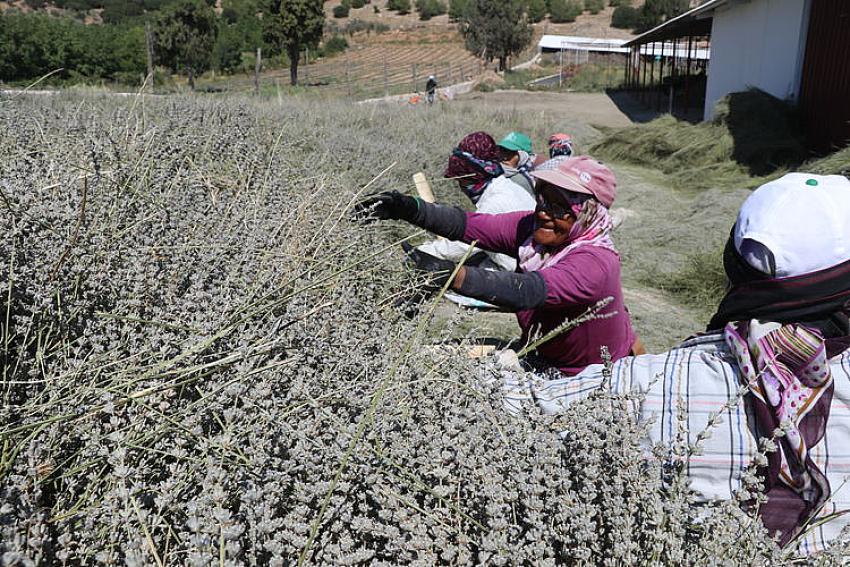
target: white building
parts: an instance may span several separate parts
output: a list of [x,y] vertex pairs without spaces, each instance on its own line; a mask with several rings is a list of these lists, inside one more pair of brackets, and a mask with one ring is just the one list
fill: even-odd
[[809,6],[810,2],[798,0],[764,0],[745,2],[732,2],[716,0],[703,6],[700,10],[713,15],[711,38],[712,52],[709,64],[705,108],[706,120],[712,117],[716,103],[729,93],[743,91],[750,87],[756,87],[780,99],[795,101],[799,99],[802,70],[805,51]]
[[799,106],[812,145],[822,149],[850,142],[850,0],[709,0],[701,5],[645,33],[625,45],[635,50],[652,42],[710,36],[710,54],[705,92],[704,119],[712,118],[716,103],[729,93],[742,91],[755,87]]

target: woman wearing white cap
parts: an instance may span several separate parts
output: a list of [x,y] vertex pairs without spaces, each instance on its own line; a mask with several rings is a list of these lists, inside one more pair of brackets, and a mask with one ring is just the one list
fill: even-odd
[[[671,443],[686,421],[689,444],[708,428],[711,412],[719,412],[723,424],[713,426],[700,454],[688,456],[687,468],[692,487],[702,499],[730,498],[742,484],[742,474],[755,461],[759,438],[774,438],[777,448],[758,469],[768,500],[757,509],[769,533],[779,532],[781,546],[794,540],[804,554],[815,551],[834,538],[850,520],[842,513],[816,528],[807,528],[835,512],[850,512],[850,490],[838,490],[850,474],[850,306],[850,181],[843,177],[791,173],[756,190],[742,206],[724,253],[724,265],[731,285],[706,331],[666,353],[625,358],[614,364],[610,385],[614,392],[643,394],[637,412],[640,418],[653,421],[648,430],[651,443]],[[509,396],[532,399],[547,413],[556,413],[603,384],[602,366],[595,364],[576,376],[538,383],[513,383]]]

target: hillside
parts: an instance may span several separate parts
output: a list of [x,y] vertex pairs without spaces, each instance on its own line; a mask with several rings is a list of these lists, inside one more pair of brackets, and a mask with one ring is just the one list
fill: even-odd
[[[134,5],[149,10],[155,10],[165,2],[161,0],[147,0],[142,2],[79,0],[0,0],[0,13],[13,9],[22,13],[39,12],[74,17],[91,24],[102,24],[104,10],[120,6],[127,10]],[[385,25],[394,30],[407,30],[423,28],[456,28],[449,20],[448,15],[437,16],[427,21],[421,21],[415,11],[405,15],[400,15],[387,9],[388,0],[375,0],[361,8],[351,8],[348,18],[333,18],[333,9],[340,4],[342,0],[325,1],[325,11],[329,26],[337,25],[343,28],[347,23],[357,20]],[[539,36],[545,33],[626,39],[633,36],[628,30],[613,28],[609,25],[614,7],[607,7],[598,14],[583,13],[573,23],[553,24],[546,19],[535,25],[535,34]],[[222,0],[216,0],[217,8],[221,10]],[[86,8],[95,5],[103,5],[107,8]]]
[[[399,29],[455,27],[449,20],[448,15],[436,16],[427,21],[421,21],[415,11],[405,15],[400,15],[387,9],[388,0],[375,0],[361,8],[351,9],[348,18],[337,19],[333,17],[333,8],[341,4],[342,0],[329,0],[325,5],[327,21],[337,23],[342,26],[345,22],[357,19],[366,22],[380,23],[388,26],[392,29]],[[575,22],[559,24],[550,23],[548,18],[534,25],[536,35],[542,35],[543,33],[626,39],[634,36],[630,31],[610,27],[611,16],[614,11],[614,7],[607,7],[596,15],[587,12],[577,17]],[[376,6],[380,12],[375,12]]]
[[[455,23],[450,22],[447,15],[435,17],[428,21],[420,21],[416,13],[400,15],[385,8],[389,0],[374,0],[362,8],[350,10],[349,18],[333,18],[332,11],[342,0],[332,0],[325,5],[328,27],[343,34],[350,47],[345,53],[315,61],[301,67],[299,74],[304,83],[329,91],[342,92],[354,96],[365,94],[412,92],[420,90],[428,74],[435,74],[442,85],[454,84],[478,76],[485,67],[485,62],[469,53]],[[573,23],[553,24],[547,19],[534,25],[533,39],[528,49],[512,63],[527,61],[537,51],[536,44],[545,33],[591,37],[628,39],[635,36],[628,31],[610,27],[611,14],[615,8],[608,7],[598,14],[583,13]],[[288,71],[280,69],[267,72],[264,78],[285,83],[288,78]],[[347,29],[363,27],[363,23],[375,29],[384,25],[389,29],[380,33],[369,31],[346,34]],[[244,89],[250,89],[249,81],[245,78]]]
[[[361,97],[389,93],[404,93],[419,90],[428,74],[437,75],[442,86],[465,81],[482,73],[487,63],[467,51],[457,26],[444,15],[422,22],[416,13],[400,15],[387,9],[389,0],[375,0],[361,8],[351,9],[347,18],[334,18],[333,11],[343,0],[332,0],[324,4],[327,13],[325,37],[347,46],[346,50],[311,49],[303,51],[299,73],[302,84],[348,96]],[[174,0],[141,0],[137,2],[117,0],[0,0],[0,12],[32,13],[37,12],[67,17],[95,27],[84,30],[43,32],[32,36],[50,38],[50,43],[67,41],[88,32],[112,30],[95,25],[117,23],[135,28],[131,34],[120,33],[122,48],[127,53],[120,64],[111,65],[119,71],[94,72],[89,62],[111,57],[115,49],[99,55],[79,53],[74,49],[35,50],[53,55],[0,72],[0,81],[23,81],[35,78],[58,68],[67,70],[59,79],[66,81],[114,82],[134,86],[144,72],[144,49],[140,15],[154,13]],[[220,33],[213,51],[212,72],[206,78],[206,87],[215,90],[251,90],[253,86],[254,52],[261,40],[260,23],[253,10],[254,0],[224,0],[217,3],[221,19]],[[573,23],[553,24],[547,20],[534,25],[533,39],[525,52],[513,58],[512,64],[527,61],[535,54],[538,38],[547,33],[601,37],[631,38],[629,31],[610,28],[613,8],[609,7],[597,14],[583,13]],[[288,62],[283,58],[269,57],[264,47],[264,70],[262,81],[271,86],[289,83]],[[82,42],[86,45],[105,45],[114,39],[108,39]]]

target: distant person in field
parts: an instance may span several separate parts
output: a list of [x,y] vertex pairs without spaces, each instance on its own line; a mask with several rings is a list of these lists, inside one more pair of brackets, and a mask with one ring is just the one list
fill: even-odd
[[[458,208],[428,203],[396,192],[383,193],[359,202],[355,209],[361,217],[404,220],[451,240],[476,241],[478,247],[513,258],[519,263],[516,272],[492,271],[470,266],[462,266],[449,286],[458,293],[483,300],[515,313],[525,342],[538,334],[542,336],[587,312],[603,300],[611,300],[599,311],[602,316],[565,330],[537,348],[537,357],[526,367],[542,376],[573,376],[589,365],[601,362],[601,346],[606,345],[615,360],[628,355],[636,348],[636,336],[624,304],[620,273],[620,259],[610,235],[611,221],[608,210],[616,197],[616,178],[607,167],[587,156],[581,156],[549,168],[546,163],[531,173],[537,180],[536,210],[499,214],[469,213]],[[409,257],[416,268],[432,276],[431,285],[438,289],[447,282],[456,264],[419,250],[410,250]]]
[[[724,251],[723,262],[730,285],[706,331],[661,354],[624,358],[615,364],[606,387],[615,393],[640,395],[634,406],[636,417],[650,422],[647,442],[669,444],[684,430],[691,444],[707,429],[713,412],[720,416],[701,441],[701,451],[686,456],[685,467],[699,501],[733,498],[753,462],[768,500],[756,508],[766,529],[784,546],[792,542],[803,555],[822,549],[850,525],[850,491],[844,485],[850,473],[850,263],[850,182],[846,177],[791,173],[757,188],[742,205]],[[528,404],[552,415],[581,400],[605,384],[602,365],[592,365],[576,376],[542,380],[518,370],[503,368],[508,409],[519,413]],[[479,238],[481,221],[469,219],[464,229],[465,238]],[[769,438],[776,449],[758,457],[759,438]],[[612,344],[612,337],[600,337],[600,342]]]
[[434,103],[436,95],[437,83],[436,77],[434,75],[430,75],[426,83],[426,99],[429,105]]
[[497,143],[501,163],[506,177],[524,188],[530,195],[534,196],[534,179],[530,174],[536,157],[532,153],[532,143],[528,136],[519,132],[510,132]]

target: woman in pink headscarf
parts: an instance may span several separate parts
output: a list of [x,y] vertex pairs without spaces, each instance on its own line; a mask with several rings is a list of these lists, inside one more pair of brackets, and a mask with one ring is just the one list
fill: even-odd
[[[570,377],[591,364],[602,362],[601,347],[606,345],[614,361],[640,349],[624,304],[620,275],[620,258],[610,236],[612,224],[608,210],[616,196],[616,179],[610,169],[587,155],[544,165],[530,173],[536,178],[537,203],[534,211],[499,214],[464,213],[461,209],[425,203],[396,192],[379,194],[358,204],[357,209],[361,214],[371,214],[371,218],[405,220],[450,239],[474,242],[480,248],[509,255],[519,260],[516,272],[496,272],[463,266],[450,285],[463,295],[480,299],[515,312],[525,341],[543,336],[586,313],[604,299],[609,301],[595,318],[557,334],[537,348],[537,368],[556,368]],[[435,285],[444,284],[455,267],[454,263],[413,250],[408,253],[418,269],[432,273]]]
[[573,144],[571,136],[565,133],[555,133],[550,136],[548,140],[549,152],[549,158],[555,158],[559,156],[571,157],[573,153]]

